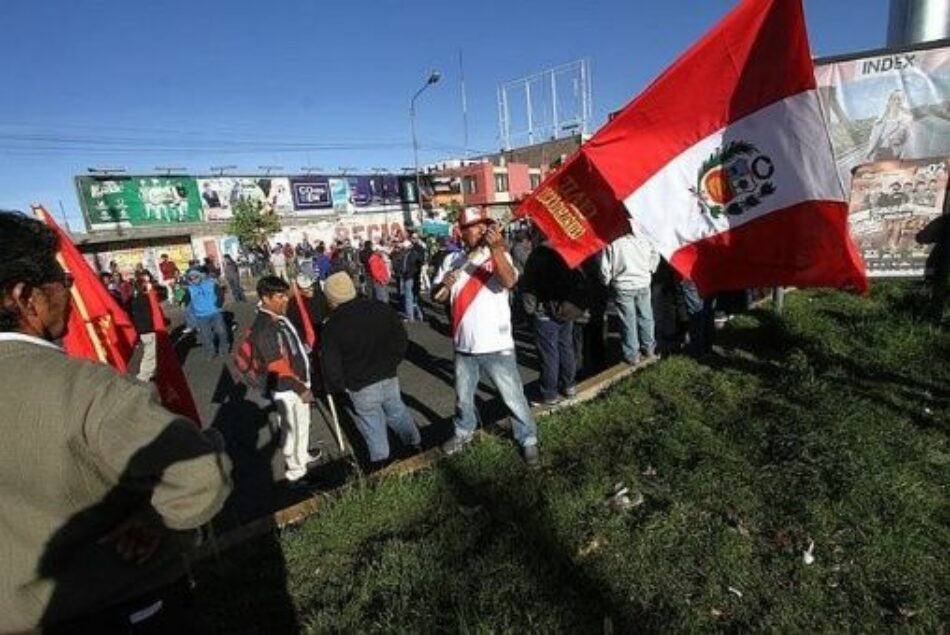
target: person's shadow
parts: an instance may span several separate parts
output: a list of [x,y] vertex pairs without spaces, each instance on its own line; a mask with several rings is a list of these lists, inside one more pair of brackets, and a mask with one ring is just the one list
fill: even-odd
[[[186,556],[196,545],[197,532],[171,530],[151,505],[156,487],[174,465],[195,460],[213,451],[210,447],[180,451],[183,432],[180,426],[193,424],[176,419],[165,426],[152,441],[131,456],[113,488],[97,503],[73,515],[49,538],[36,566],[38,578],[52,583],[52,591],[40,622],[45,631],[57,632],[56,624],[88,614],[159,589],[187,575]],[[281,547],[275,535],[256,541],[254,559],[259,571],[266,573],[270,606],[266,621],[254,625],[249,613],[239,612],[240,624],[226,632],[297,632],[296,616],[286,588],[286,569]],[[101,539],[132,517],[143,518],[161,533],[161,540],[155,553],[142,564],[129,563],[119,556],[114,545]],[[203,607],[228,607],[228,602],[201,602],[204,594],[231,593],[228,568],[232,562],[207,561],[191,582],[197,581],[194,598]],[[216,505],[214,492],[197,489],[189,496],[202,497],[209,508]],[[202,615],[207,627],[218,627],[217,616]],[[236,614],[234,610],[222,608],[222,613]]]
[[915,238],[918,244],[927,245],[933,245],[925,264],[925,277],[932,281],[931,300],[929,309],[930,317],[939,323],[942,319],[947,297],[948,285],[947,277],[950,272],[950,253],[946,253],[950,247],[950,221],[947,214],[948,203],[945,201],[943,214],[933,220],[921,230],[917,234]]

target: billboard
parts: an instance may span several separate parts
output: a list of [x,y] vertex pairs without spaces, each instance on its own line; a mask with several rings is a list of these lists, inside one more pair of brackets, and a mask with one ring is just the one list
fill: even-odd
[[324,176],[306,176],[304,177],[291,177],[290,182],[294,211],[299,215],[333,214],[333,202],[331,198],[329,179]]
[[136,227],[170,225],[180,223],[193,223],[201,221],[201,204],[195,179],[190,177],[164,176],[131,177],[121,176],[97,177],[93,176],[81,176],[76,178],[80,201],[90,229],[114,229],[118,227]]
[[816,62],[816,80],[840,176],[846,190],[850,188],[851,174],[858,166],[879,161],[907,160],[950,156],[950,45],[924,49],[885,52],[842,61]]
[[326,176],[322,175],[264,176],[77,176],[77,185],[81,204],[86,215],[88,229],[95,230],[228,220],[232,218],[234,204],[241,199],[260,201],[265,210],[286,217],[326,216],[401,212],[409,205],[417,202],[414,177],[381,175]]
[[266,211],[282,214],[293,212],[294,204],[291,192],[290,180],[285,177],[211,177],[197,179],[205,219],[210,221],[231,219],[233,205],[242,198],[261,202]]
[[927,269],[927,262],[932,246],[917,235],[942,216],[947,186],[948,159],[944,158],[909,161],[880,161],[859,167],[853,174],[849,218],[852,236],[863,256],[869,276],[905,276],[922,277]]

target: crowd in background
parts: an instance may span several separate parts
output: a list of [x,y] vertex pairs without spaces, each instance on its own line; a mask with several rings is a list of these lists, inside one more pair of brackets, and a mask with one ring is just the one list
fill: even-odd
[[[538,229],[525,222],[507,227],[506,238],[519,280],[511,295],[514,323],[532,331],[542,365],[541,390],[535,403],[553,404],[570,395],[556,387],[573,386],[576,376],[594,374],[606,366],[605,342],[608,314],[617,316],[623,360],[633,365],[656,358],[659,353],[682,349],[699,356],[710,351],[714,329],[715,299],[701,298],[692,282],[681,280],[672,268],[655,253],[648,242],[631,231],[574,269],[568,269]],[[139,263],[130,276],[122,274],[114,261],[101,278],[115,299],[134,316],[136,298],[146,283],[157,282],[163,299],[184,309],[185,334],[195,332],[208,357],[215,357],[233,345],[233,337],[223,321],[221,310],[228,293],[235,302],[246,302],[245,285],[269,274],[305,290],[322,287],[329,276],[341,272],[349,276],[359,295],[388,303],[393,302],[405,322],[426,321],[425,300],[432,286],[432,281],[446,257],[464,250],[458,237],[426,237],[411,231],[407,235],[377,242],[338,240],[328,246],[324,241],[254,245],[242,248],[236,258],[227,253],[219,262],[210,257],[190,261],[184,272],[165,254],[161,254],[157,276]],[[729,309],[748,303],[747,293],[720,298],[719,305]],[[146,321],[142,318],[140,332],[148,332]]]

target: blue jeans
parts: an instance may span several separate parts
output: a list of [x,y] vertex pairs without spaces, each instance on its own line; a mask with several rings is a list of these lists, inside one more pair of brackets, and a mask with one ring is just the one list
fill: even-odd
[[477,424],[477,416],[474,399],[481,371],[485,371],[495,386],[512,415],[514,437],[521,446],[537,445],[538,441],[536,426],[523,390],[523,381],[518,371],[514,349],[492,353],[474,354],[455,353],[455,363],[456,415],[454,422],[456,437],[467,439],[473,435]]
[[556,398],[559,390],[564,391],[574,386],[575,380],[576,366],[573,341],[573,322],[558,322],[547,317],[535,316],[534,321],[537,348],[541,363],[540,391],[544,400],[552,400]]
[[[209,355],[217,355],[221,349],[230,347],[229,338],[223,317],[220,312],[209,316],[199,317],[195,318],[198,334],[198,338],[203,348],[207,351]],[[215,336],[217,336],[217,347],[215,344]]]
[[386,425],[398,435],[406,446],[417,445],[421,442],[421,435],[401,397],[398,378],[392,377],[375,383],[356,391],[348,391],[356,416],[355,423],[367,445],[371,461],[381,461],[388,458],[390,451]]
[[373,290],[373,294],[376,300],[389,304],[389,293],[388,286],[383,284],[373,282],[372,285]]
[[629,290],[623,289],[615,289],[615,302],[621,323],[622,352],[624,359],[630,362],[636,360],[642,348],[649,356],[655,352],[655,330],[651,298],[650,287],[638,289]]
[[418,320],[424,320],[424,316],[422,311],[415,299],[413,286],[414,282],[412,278],[407,279],[400,279],[400,291],[402,295],[403,307],[403,311],[407,319],[411,321],[415,319],[418,314]]

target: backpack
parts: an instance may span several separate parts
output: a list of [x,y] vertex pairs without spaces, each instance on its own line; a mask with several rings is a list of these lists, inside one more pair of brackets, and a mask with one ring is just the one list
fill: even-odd
[[232,356],[233,362],[239,376],[238,380],[251,389],[263,390],[266,385],[267,374],[266,367],[256,348],[253,327],[248,327],[241,336]]
[[390,280],[390,273],[381,255],[375,252],[370,258],[368,262],[371,277],[375,283],[385,285],[389,284]]

